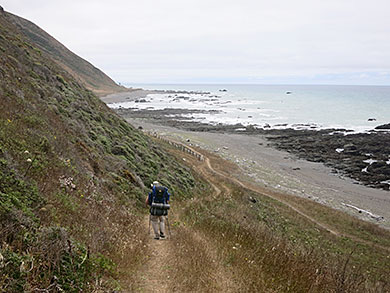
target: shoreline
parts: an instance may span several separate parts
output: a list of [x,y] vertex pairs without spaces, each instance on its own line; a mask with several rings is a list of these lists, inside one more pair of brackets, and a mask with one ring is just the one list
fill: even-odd
[[130,89],[129,87],[128,91],[113,93],[99,98],[107,104],[111,104],[138,100],[146,98],[148,94],[210,94],[209,92],[193,91],[166,90],[147,90],[139,88]]
[[252,125],[244,126],[240,124],[219,124],[215,125],[194,121],[193,115],[200,113],[215,114],[216,110],[203,110],[168,108],[162,110],[146,109],[118,108],[115,111],[124,118],[141,119],[154,123],[188,131],[222,133],[235,134],[239,133],[248,136],[261,136],[267,138],[267,143],[280,150],[295,154],[299,158],[322,163],[333,168],[333,172],[352,178],[365,185],[375,188],[386,190],[390,190],[390,134],[388,129],[380,129],[367,133],[351,133],[346,135],[347,129],[324,129],[320,130],[296,129],[261,129]]
[[[277,134],[263,133],[250,134],[238,133],[234,130],[239,126],[212,126],[202,125],[189,121],[174,121],[164,118],[165,113],[150,113],[146,116],[138,111],[122,110],[116,111],[135,127],[139,127],[147,131],[155,131],[162,135],[217,153],[222,157],[240,166],[240,173],[234,175],[265,188],[284,192],[288,194],[297,195],[346,212],[364,220],[375,223],[384,228],[390,229],[390,192],[365,186],[339,172],[337,172],[324,161],[310,162],[297,153],[281,148],[277,149],[275,142],[270,142],[269,137]],[[283,130],[275,130],[283,139],[294,138],[294,135]],[[138,94],[135,98],[142,98]]]
[[[386,125],[390,120],[384,118],[388,115],[381,112],[377,113],[370,113],[363,111],[355,118],[356,114],[348,115],[335,106],[335,113],[339,113],[339,117],[350,117],[337,119],[334,114],[324,115],[319,115],[317,108],[309,109],[301,105],[306,105],[302,100],[306,92],[300,92],[290,96],[280,92],[280,88],[269,94],[274,100],[267,98],[269,92],[239,92],[243,89],[237,89],[227,93],[219,91],[205,92],[196,92],[191,88],[187,91],[152,91],[150,95],[144,95],[137,100],[129,100],[111,104],[110,107],[114,109],[124,109],[131,108],[136,111],[153,110],[161,111],[174,109],[177,111],[195,109],[219,111],[217,116],[206,112],[192,114],[192,121],[200,123],[214,125],[240,124],[245,127],[251,125],[256,129],[273,130],[310,130],[319,131],[331,129],[339,129],[346,134],[386,131],[386,129],[377,129],[377,127]],[[288,106],[287,100],[291,100],[292,105]],[[387,131],[390,131],[390,125],[387,124]],[[189,117],[184,112],[182,116]],[[181,119],[178,113],[176,118]],[[341,103],[340,107],[345,104]]]
[[328,206],[348,213],[366,221],[377,224],[383,228],[390,229],[390,195],[388,191],[370,188],[360,184],[353,180],[333,173],[331,168],[321,163],[317,163],[298,158],[294,155],[269,146],[266,138],[258,136],[252,137],[240,134],[223,134],[219,133],[187,131],[161,125],[153,124],[143,120],[127,118],[127,121],[135,127],[141,127],[146,131],[157,132],[159,135],[201,148],[219,155],[223,158],[239,166],[240,172],[233,175],[240,179],[246,180],[264,188],[306,198]]

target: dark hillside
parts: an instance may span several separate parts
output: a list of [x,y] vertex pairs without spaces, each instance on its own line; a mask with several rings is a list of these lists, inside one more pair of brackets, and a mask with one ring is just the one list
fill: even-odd
[[91,90],[96,94],[101,96],[120,91],[124,91],[126,89],[118,85],[109,77],[100,70],[87,61],[78,56],[69,50],[62,44],[46,32],[33,23],[27,20],[12,14],[7,13],[9,21],[16,25],[20,30],[34,46],[47,53],[62,67],[72,75],[77,80],[84,85],[87,89]]
[[55,292],[59,291],[72,292],[88,291],[99,288],[115,288],[116,271],[114,261],[119,262],[125,254],[129,266],[137,264],[137,256],[142,248],[142,241],[138,233],[143,216],[140,208],[146,192],[144,185],[148,185],[157,178],[170,187],[176,197],[189,193],[195,184],[192,175],[173,158],[161,150],[159,146],[121,119],[93,94],[82,86],[69,74],[29,39],[22,35],[14,24],[15,16],[0,11],[0,292],[40,291]]

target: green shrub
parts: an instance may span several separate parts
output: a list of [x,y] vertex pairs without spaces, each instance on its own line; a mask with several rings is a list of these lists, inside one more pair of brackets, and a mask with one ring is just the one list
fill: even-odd
[[0,249],[0,255],[4,258],[0,264],[2,266],[1,270],[2,272],[0,275],[0,292],[23,292],[26,284],[26,273],[20,270],[20,268],[23,261],[23,257],[19,254],[12,251],[8,249],[4,250]]
[[4,159],[0,159],[0,195],[1,193],[0,202],[0,209],[1,213],[6,213],[14,209],[23,211],[25,213],[32,214],[31,209],[38,205],[43,200],[38,194],[36,185],[26,183],[17,176],[14,171],[10,169],[6,160]]
[[58,74],[56,75],[56,79],[64,85],[67,85],[67,83],[63,77],[62,75]]

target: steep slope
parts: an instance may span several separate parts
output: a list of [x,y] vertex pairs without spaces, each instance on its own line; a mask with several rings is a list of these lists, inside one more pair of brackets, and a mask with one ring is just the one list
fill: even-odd
[[117,288],[115,262],[136,268],[143,245],[141,232],[143,220],[142,206],[147,185],[157,178],[170,187],[175,197],[187,196],[195,186],[195,181],[188,169],[181,166],[177,160],[166,153],[155,143],[121,119],[93,94],[82,86],[65,70],[21,33],[13,23],[16,17],[0,10],[0,292],[45,291],[56,291],[76,292],[101,289],[106,290]]
[[8,19],[19,28],[22,33],[28,38],[29,42],[41,50],[48,53],[59,65],[73,75],[75,79],[83,84],[87,89],[91,90],[96,94],[101,96],[112,93],[126,90],[125,88],[118,85],[109,77],[100,70],[87,61],[83,59],[69,50],[62,44],[46,32],[33,23],[21,17],[8,13]]

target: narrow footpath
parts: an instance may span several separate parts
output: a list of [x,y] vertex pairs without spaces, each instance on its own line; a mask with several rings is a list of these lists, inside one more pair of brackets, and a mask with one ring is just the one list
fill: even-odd
[[[170,246],[172,245],[171,239],[158,240],[154,240],[152,234],[153,234],[151,225],[149,231],[150,236],[147,243],[145,244],[146,248],[145,252],[147,255],[147,261],[144,265],[140,272],[139,279],[141,280],[139,288],[137,288],[137,292],[172,292],[168,289],[172,287],[170,277],[171,279],[171,275],[170,266],[168,265],[171,252]],[[145,227],[149,227],[149,214],[145,219],[144,223]]]
[[[148,241],[145,244],[145,250],[147,254],[147,260],[138,273],[137,277],[138,281],[137,292],[237,292],[238,289],[232,280],[232,271],[226,267],[218,253],[218,248],[213,245],[206,236],[200,232],[185,226],[186,225],[172,227],[172,224],[180,220],[181,209],[173,207],[169,214],[170,230],[170,234],[168,230],[168,224],[166,228],[167,239],[161,240],[154,240],[152,227],[150,225]],[[216,180],[218,178],[213,177],[206,180],[214,188],[209,198],[215,198],[219,196],[228,196],[230,193],[230,189]],[[183,271],[193,270],[195,273],[198,265],[200,269],[196,277],[191,280],[187,280],[179,274]],[[206,179],[209,176],[205,169],[194,165],[194,169]],[[149,215],[145,217],[144,223],[145,231],[149,224]],[[208,163],[202,165],[208,166]],[[199,200],[199,197],[193,200]],[[185,266],[193,266],[190,268]]]

